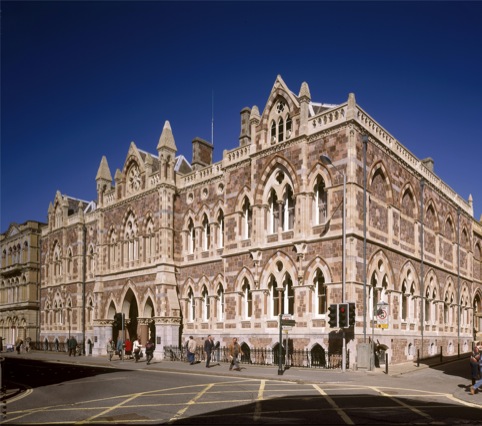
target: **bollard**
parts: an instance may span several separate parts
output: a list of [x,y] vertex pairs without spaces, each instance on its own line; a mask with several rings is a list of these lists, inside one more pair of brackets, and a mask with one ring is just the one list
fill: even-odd
[[443,361],[443,357],[442,350],[443,347],[441,345],[440,350],[440,363],[444,362]]
[[7,410],[6,399],[6,386],[4,386],[2,380],[3,366],[5,359],[6,358],[1,357],[0,360],[0,406],[1,404],[0,411],[0,420],[2,421],[6,419]]
[[385,372],[388,376],[388,355],[389,354],[385,353]]
[[421,350],[417,349],[417,367],[419,367],[420,363],[420,351]]

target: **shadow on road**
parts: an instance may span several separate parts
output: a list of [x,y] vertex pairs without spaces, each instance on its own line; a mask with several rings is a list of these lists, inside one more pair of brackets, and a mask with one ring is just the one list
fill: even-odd
[[33,388],[58,384],[68,381],[110,373],[123,370],[110,368],[87,366],[74,365],[60,362],[56,363],[28,359],[24,360],[21,358],[6,358],[3,364],[2,375],[3,385],[6,386],[7,392],[12,389],[16,389],[20,386]]

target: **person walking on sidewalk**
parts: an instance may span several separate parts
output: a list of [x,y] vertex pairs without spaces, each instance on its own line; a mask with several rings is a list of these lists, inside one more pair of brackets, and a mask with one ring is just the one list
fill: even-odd
[[475,344],[470,358],[471,377],[472,381],[472,385],[474,385],[476,381],[480,378],[480,374],[479,363],[481,357],[481,353],[478,346],[476,345]]
[[235,337],[230,345],[229,344],[228,350],[230,361],[230,365],[229,370],[233,369],[237,371],[241,371],[241,370],[239,366],[239,360],[238,358],[240,355],[244,355],[238,342],[236,337]]
[[142,355],[141,352],[142,347],[141,340],[142,339],[138,338],[134,341],[133,346],[133,347],[135,362],[137,363]]
[[16,342],[15,343],[15,347],[18,355],[19,353],[20,355],[22,347],[23,343],[23,340],[21,338],[17,338]]
[[204,343],[204,350],[206,354],[206,368],[210,368],[211,355],[213,350],[214,350],[214,344],[213,337],[210,335],[208,335],[208,336]]
[[68,340],[68,352],[70,357],[73,353],[74,358],[76,356],[77,346],[77,341],[74,336],[70,336],[72,337]]
[[111,361],[115,350],[114,342],[113,342],[112,338],[109,338],[106,345],[106,349],[109,361]]
[[152,338],[147,343],[145,347],[146,357],[147,364],[148,366],[153,358],[153,353],[155,349],[155,345]]
[[478,389],[482,386],[482,379],[478,379],[480,380],[476,381],[474,385],[470,387],[470,391],[472,395],[478,393]]
[[188,352],[187,357],[188,355],[188,361],[192,366],[195,362],[195,354],[197,346],[196,342],[193,338],[193,336],[190,336],[189,338],[187,350]]

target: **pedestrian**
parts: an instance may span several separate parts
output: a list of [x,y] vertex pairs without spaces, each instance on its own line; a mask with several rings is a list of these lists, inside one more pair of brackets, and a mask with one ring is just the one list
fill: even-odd
[[237,338],[235,337],[232,342],[229,346],[228,348],[228,352],[230,360],[230,365],[229,370],[233,369],[237,371],[241,371],[241,368],[239,366],[239,361],[238,357],[241,355],[244,355],[238,342]]
[[30,344],[31,340],[29,336],[27,339],[26,337],[25,346],[25,352],[28,353],[30,349]]
[[133,348],[135,361],[137,363],[142,356],[142,352],[141,351],[142,347],[142,343],[140,338],[137,338],[134,342],[133,344]]
[[215,344],[214,349],[212,355],[212,361],[217,361],[219,365],[220,357],[220,343],[218,340]]
[[76,355],[77,345],[77,341],[74,336],[70,336],[72,337],[68,340],[68,349],[69,355],[70,357],[73,353],[74,358]]
[[110,361],[111,361],[115,350],[114,342],[113,342],[112,338],[109,338],[106,345],[106,349],[109,360]]
[[470,357],[470,363],[471,373],[472,385],[474,385],[476,381],[480,378],[479,363],[481,357],[481,353],[478,346],[474,344],[474,347]]
[[470,389],[471,394],[473,395],[477,393],[478,393],[478,388],[482,386],[482,379],[480,379],[474,383],[475,384],[471,386]]
[[125,342],[125,354],[128,359],[132,359],[132,354],[133,344],[132,342],[128,337]]
[[15,345],[15,347],[18,355],[19,354],[21,353],[22,343],[23,345],[23,340],[21,338],[17,338]]
[[153,353],[155,349],[155,345],[152,338],[147,343],[145,347],[146,357],[147,364],[148,366],[153,358]]
[[116,346],[116,355],[120,356],[119,357],[119,359],[122,359],[122,355],[123,347],[124,347],[122,338],[118,338]]
[[197,346],[196,342],[193,337],[194,336],[190,336],[189,338],[187,350],[188,352],[188,361],[192,366],[195,362],[195,354]]
[[206,354],[206,368],[210,368],[211,355],[213,350],[214,350],[214,344],[213,337],[210,335],[208,335],[208,336],[204,343],[204,350]]

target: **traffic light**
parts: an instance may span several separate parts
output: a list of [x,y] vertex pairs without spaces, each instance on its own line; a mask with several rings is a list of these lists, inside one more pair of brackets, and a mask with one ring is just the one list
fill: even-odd
[[356,307],[355,303],[349,303],[349,325],[350,327],[355,325],[356,319],[355,320],[356,314]]
[[330,328],[337,328],[338,326],[338,305],[336,304],[331,304],[329,307],[329,316],[328,314],[329,319],[328,323],[329,323]]
[[114,316],[113,327],[116,328],[121,328],[122,326],[122,313],[116,313]]
[[338,327],[342,328],[346,328],[349,327],[348,316],[348,304],[346,303],[340,303],[342,304],[338,304]]

